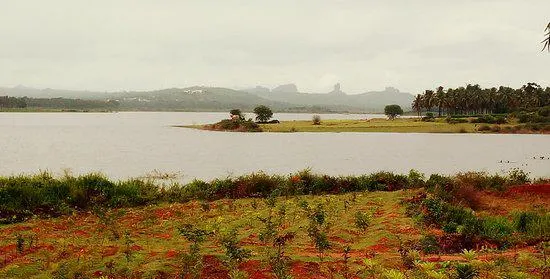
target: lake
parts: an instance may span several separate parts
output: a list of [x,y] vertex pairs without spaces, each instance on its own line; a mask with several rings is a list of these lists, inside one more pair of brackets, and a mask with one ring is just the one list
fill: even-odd
[[[212,123],[228,117],[228,113],[180,112],[122,112],[118,113],[0,113],[0,175],[25,174],[46,170],[60,175],[65,169],[77,174],[92,172],[101,172],[112,178],[138,177],[154,171],[178,173],[182,181],[188,181],[194,178],[209,179],[263,170],[268,173],[285,174],[308,168],[316,172],[334,175],[361,174],[383,170],[405,173],[412,169],[427,173],[442,173],[449,174],[470,170],[494,173],[505,173],[514,168],[520,168],[531,173],[532,177],[550,177],[550,136],[536,135],[446,134],[345,133],[245,133],[215,132],[173,127],[171,125],[183,125]],[[384,116],[359,114],[321,114],[322,119],[361,119]],[[311,119],[312,114],[296,114],[284,113],[274,115],[279,120]]]

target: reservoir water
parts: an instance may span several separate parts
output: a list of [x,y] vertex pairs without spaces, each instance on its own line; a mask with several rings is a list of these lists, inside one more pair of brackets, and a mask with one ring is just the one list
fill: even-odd
[[[550,136],[540,135],[446,134],[352,133],[245,133],[215,132],[173,127],[177,125],[212,123],[227,117],[227,113],[187,112],[123,112],[119,113],[0,113],[0,175],[15,175],[48,171],[59,174],[68,169],[74,174],[101,172],[112,178],[139,177],[155,171],[177,173],[184,182],[194,178],[205,179],[243,174],[261,170],[270,173],[286,174],[308,168],[316,172],[334,175],[362,174],[382,170],[405,173],[412,169],[427,173],[441,173],[450,174],[469,170],[493,173],[505,173],[512,169],[517,168],[530,172],[532,177],[550,177]],[[361,119],[384,116],[379,115],[343,114],[322,115],[322,119]],[[312,114],[276,114],[275,118],[282,120],[311,119]]]

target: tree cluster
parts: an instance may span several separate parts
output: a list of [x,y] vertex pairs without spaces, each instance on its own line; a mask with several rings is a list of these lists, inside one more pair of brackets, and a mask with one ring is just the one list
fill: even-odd
[[418,94],[412,102],[412,108],[420,116],[423,111],[437,111],[439,116],[443,114],[452,115],[463,115],[482,114],[505,113],[521,110],[530,110],[550,105],[550,87],[543,88],[539,85],[535,83],[529,83],[518,89],[502,86],[498,88],[482,88],[478,85],[473,85],[469,84],[465,87],[451,88],[445,89],[441,86],[435,90],[426,90],[424,94]]

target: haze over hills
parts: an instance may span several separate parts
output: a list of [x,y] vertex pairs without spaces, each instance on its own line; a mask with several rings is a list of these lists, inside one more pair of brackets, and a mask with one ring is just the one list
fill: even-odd
[[330,93],[300,93],[296,84],[286,84],[271,89],[260,86],[251,89],[237,90],[220,87],[212,87],[196,86],[185,88],[174,88],[150,91],[104,92],[83,91],[79,90],[38,89],[21,86],[11,88],[0,88],[0,96],[6,95],[17,97],[42,98],[59,98],[93,100],[116,100],[119,104],[119,110],[144,110],[151,111],[155,110],[168,111],[216,111],[237,108],[250,111],[259,104],[267,105],[276,111],[332,112],[381,112],[386,104],[400,104],[406,111],[410,106],[414,95],[400,92],[396,88],[388,87],[382,91],[375,91],[359,94],[349,95],[342,91],[340,84],[336,84]]

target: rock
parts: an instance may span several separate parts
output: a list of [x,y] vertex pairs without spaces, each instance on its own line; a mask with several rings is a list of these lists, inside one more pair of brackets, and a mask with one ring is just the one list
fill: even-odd
[[281,85],[273,89],[272,90],[273,93],[298,93],[298,90],[296,85],[294,84],[284,84],[286,85]]

